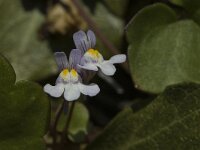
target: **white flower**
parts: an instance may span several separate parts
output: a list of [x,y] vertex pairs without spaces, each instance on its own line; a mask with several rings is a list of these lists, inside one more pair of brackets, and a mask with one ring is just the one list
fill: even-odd
[[91,30],[89,30],[86,36],[86,33],[82,31],[77,31],[79,32],[74,33],[73,38],[77,49],[80,49],[82,52],[83,57],[81,59],[80,65],[77,65],[81,68],[88,70],[98,71],[99,67],[105,75],[110,75],[108,76],[114,75],[114,74],[116,71],[116,69],[114,65],[112,64],[122,63],[126,61],[126,55],[122,54],[120,54],[113,56],[108,60],[104,60],[103,56],[100,54],[98,50],[93,49],[96,44],[96,38],[94,34]]
[[84,85],[82,82],[81,74],[81,70],[77,68],[77,64],[79,64],[82,56],[81,51],[77,49],[75,49],[71,51],[69,59],[69,63],[66,56],[64,52],[56,52],[55,55],[56,61],[60,71],[61,71],[56,81],[56,85],[54,86],[47,84],[44,87],[44,91],[50,95],[54,97],[60,97],[64,92],[64,96],[65,100],[70,101],[77,100],[80,96],[81,93],[85,95],[92,96],[93,96],[97,95],[100,91],[98,85],[94,84],[88,85]]

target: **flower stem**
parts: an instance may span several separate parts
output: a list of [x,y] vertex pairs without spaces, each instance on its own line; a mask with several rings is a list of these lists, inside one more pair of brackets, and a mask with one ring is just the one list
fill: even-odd
[[62,134],[63,139],[65,136],[66,134],[67,136],[69,127],[71,121],[74,108],[75,104],[75,102],[73,101],[70,106],[69,111],[69,112],[66,123],[65,127]]
[[65,102],[65,100],[63,100],[63,101],[58,107],[55,114],[55,118],[52,122],[51,128],[51,132],[50,130],[53,140],[53,145],[54,147],[56,143],[56,139],[57,133],[56,129],[58,122],[63,110]]

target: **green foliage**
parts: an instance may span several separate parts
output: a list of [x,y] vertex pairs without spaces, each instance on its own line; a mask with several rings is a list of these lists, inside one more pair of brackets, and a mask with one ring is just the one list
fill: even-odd
[[190,20],[182,20],[178,21],[175,13],[172,9],[167,6],[163,4],[158,3],[147,7],[141,10],[132,20],[128,26],[127,33],[128,40],[130,44],[128,54],[131,72],[133,79],[136,83],[136,87],[147,92],[158,93],[162,91],[166,86],[177,83],[187,81],[195,82],[200,83],[200,72],[198,71],[200,67],[199,56],[200,58],[200,43],[198,42],[200,39],[200,28],[194,21]]
[[26,81],[20,81],[15,84],[15,73],[12,67],[4,57],[0,55],[0,86],[1,84],[0,91],[0,116],[1,120],[0,125],[1,130],[0,135],[0,150],[24,150],[28,149],[30,150],[41,149],[45,149],[45,145],[43,141],[43,137],[45,134],[46,127],[48,119],[49,111],[49,103],[47,97],[44,93],[41,87],[37,84],[32,82]]
[[27,11],[23,8],[21,0],[10,1],[0,0],[0,11],[1,15],[0,20],[0,38],[1,36],[0,45],[0,52],[8,58],[12,65],[15,69],[17,77],[17,80],[22,79],[40,79],[47,76],[47,75],[56,71],[55,64],[51,53],[46,42],[39,41],[38,30],[41,24],[44,20],[44,18],[37,10],[31,11]]
[[[89,113],[87,109],[84,104],[80,103],[81,102],[76,102],[74,108],[68,131],[69,131],[69,137],[72,141],[77,142],[81,142],[85,140],[85,137],[88,132],[89,114]],[[62,132],[65,127],[68,115],[63,113],[62,114],[59,120],[57,128],[58,131]]]
[[182,7],[186,9],[186,10],[189,14],[190,17],[199,24],[200,24],[200,1],[198,0],[170,0],[171,2]]
[[111,122],[100,136],[90,145],[89,144],[88,150],[151,150],[159,149],[162,150],[169,150],[173,149],[180,150],[186,150],[190,149],[194,150],[198,150],[200,146],[200,128],[199,124],[200,112],[200,85],[187,83],[188,84],[181,84],[168,87],[164,92],[160,95],[149,105],[135,114],[133,108],[128,108],[123,111]]
[[122,17],[126,11],[128,3],[129,3],[129,0],[117,0],[119,1],[113,0],[104,0],[104,1],[108,7],[108,9],[109,7],[111,11],[117,15]]
[[[90,9],[89,17],[95,22],[96,26],[100,29],[99,33],[105,36],[102,41],[101,35],[97,35],[97,44],[96,48],[102,53],[105,58],[112,57],[112,52],[104,43],[110,41],[118,50],[122,49],[125,54],[127,46],[129,46],[128,55],[131,74],[137,89],[145,91],[143,93],[133,88],[128,84],[129,80],[129,76],[122,73],[113,78],[125,89],[132,89],[121,95],[117,95],[108,86],[101,90],[102,94],[97,95],[95,103],[86,103],[91,107],[92,121],[94,120],[94,128],[92,132],[88,134],[89,113],[86,107],[81,102],[76,102],[66,137],[60,134],[65,127],[68,115],[63,113],[58,119],[57,129],[59,133],[54,132],[54,127],[48,131],[47,141],[49,148],[62,149],[82,149],[85,145],[79,144],[87,141],[93,141],[94,137],[100,132],[99,125],[103,125],[108,121],[125,105],[132,106],[125,109],[114,118],[99,137],[86,148],[89,150],[153,150],[157,149],[168,150],[174,149],[179,150],[198,150],[200,146],[200,128],[199,124],[200,112],[200,73],[199,69],[200,67],[200,0],[170,0],[171,4],[158,3],[148,6],[147,5],[154,3],[152,0],[137,0],[133,1],[129,0],[102,0],[98,1],[84,0],[84,4],[80,3],[83,9]],[[73,12],[77,11],[76,5],[71,6],[69,1],[62,1],[62,3],[49,3],[49,1],[19,0],[12,1],[0,0],[0,10],[1,14],[0,21],[0,51],[9,61],[0,54],[0,126],[1,130],[0,135],[0,150],[37,150],[46,149],[43,137],[47,132],[49,116],[49,102],[41,87],[37,84],[32,82],[18,80],[25,79],[37,80],[41,83],[55,83],[55,77],[49,77],[56,72],[56,67],[50,47],[54,51],[66,50],[67,51],[74,47],[72,33],[80,27],[74,18],[78,17],[79,13],[73,16]],[[46,40],[39,39],[39,29],[44,22],[45,33],[49,33]],[[124,29],[124,24],[133,14],[136,14],[127,26],[127,35],[128,45],[123,35]],[[48,22],[48,16],[54,6],[57,10],[55,20]],[[50,27],[58,23],[57,19],[62,20],[57,33],[51,32]],[[57,101],[52,101],[52,109],[61,102],[62,97]],[[39,10],[45,9],[42,7],[46,7],[47,12],[42,14]],[[59,32],[60,28],[64,28],[64,32],[60,36]],[[56,113],[52,110],[52,119],[53,121]],[[88,27],[96,28],[88,21]],[[155,98],[156,95],[149,95],[146,93],[161,94]],[[62,25],[69,24],[69,29]],[[99,81],[100,87],[105,84]],[[134,96],[134,101],[129,101],[126,99],[133,99]],[[111,83],[113,88],[116,84]],[[172,3],[178,6],[171,5]]]
[[89,113],[87,109],[82,103],[78,102],[76,102],[72,116],[72,120],[71,120],[69,128],[70,138],[71,139],[76,142],[79,142],[84,140],[86,135],[87,135],[88,131],[89,115]]
[[195,13],[199,8],[200,10],[200,1],[198,0],[170,0],[171,2],[182,7],[183,7],[190,12]]

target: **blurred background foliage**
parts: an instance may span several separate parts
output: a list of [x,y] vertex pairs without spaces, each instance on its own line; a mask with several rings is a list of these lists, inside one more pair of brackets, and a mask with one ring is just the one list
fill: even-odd
[[[182,150],[186,149],[196,150],[200,149],[200,128],[199,124],[200,112],[200,97],[199,93],[200,83],[200,1],[195,0],[77,0],[0,0],[0,73],[0,108],[0,126],[4,131],[0,133],[0,150],[47,149],[60,150],[64,149],[75,150],[85,149],[94,150],[130,150],[141,150],[170,149]],[[41,87],[48,83],[55,84],[58,72],[53,55],[55,51],[63,51],[68,54],[75,47],[72,38],[74,31],[91,29],[96,33],[97,41],[97,49],[107,58],[119,53],[125,53],[128,57],[127,62],[121,65],[117,65],[117,71],[114,77],[106,77],[99,73],[92,80],[100,86],[101,92],[95,97],[82,97],[73,107],[73,104],[63,103],[63,98],[56,99],[46,96]],[[74,108],[69,128],[66,128],[66,119],[70,117],[65,109],[69,105]],[[55,118],[59,113],[61,118]],[[56,121],[58,126],[53,126]]]

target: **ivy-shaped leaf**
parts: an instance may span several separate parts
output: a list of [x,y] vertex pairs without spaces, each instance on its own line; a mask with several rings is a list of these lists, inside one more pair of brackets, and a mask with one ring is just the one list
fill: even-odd
[[0,54],[0,119],[1,117],[0,126],[1,130],[0,135],[0,149],[3,150],[36,150],[45,149],[45,144],[43,140],[47,126],[49,115],[49,106],[50,108],[49,102],[41,87],[37,84],[32,82],[26,81],[19,81],[15,84],[15,73],[12,67],[6,59]]
[[168,87],[164,92],[160,95],[149,105],[145,108],[135,113],[132,108],[128,108],[121,112],[107,127],[104,131],[92,144],[88,146],[87,150],[150,150],[170,150],[174,149],[179,150],[198,150],[200,147],[200,128],[199,124],[200,120],[200,85],[190,83],[186,84],[181,84]]
[[0,52],[6,56],[11,63],[15,70],[17,76],[17,80],[22,79],[39,79],[43,78],[51,73],[54,73],[56,70],[56,66],[52,55],[48,46],[44,40],[43,42],[39,40],[38,31],[41,24],[44,21],[44,17],[36,10],[30,11],[26,11],[22,4],[21,0],[10,1],[0,0],[0,11],[1,15],[0,20]]
[[166,86],[173,84],[188,81],[200,83],[200,71],[198,71],[200,67],[200,42],[199,44],[200,36],[200,28],[194,21],[190,20],[182,20],[178,21],[175,12],[165,4],[158,3],[150,6],[146,7],[139,12],[128,25],[127,34],[128,39],[129,43],[129,49],[128,54],[131,72],[133,79],[136,83],[136,87],[142,90],[153,93],[158,93],[164,90]]

